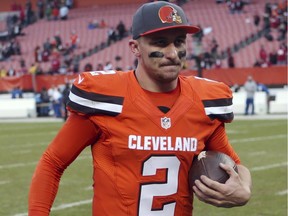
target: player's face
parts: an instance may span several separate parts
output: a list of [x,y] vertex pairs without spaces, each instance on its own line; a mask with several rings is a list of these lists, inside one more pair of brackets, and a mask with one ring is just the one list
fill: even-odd
[[178,74],[183,67],[186,57],[186,33],[182,31],[177,30],[165,30],[140,37],[137,41],[138,47],[138,51],[139,69],[143,70],[146,75],[148,79],[153,80],[157,82],[166,83],[177,81]]

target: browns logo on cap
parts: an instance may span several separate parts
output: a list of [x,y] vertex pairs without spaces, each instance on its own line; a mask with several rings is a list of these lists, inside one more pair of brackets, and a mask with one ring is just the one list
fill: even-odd
[[164,6],[160,8],[158,13],[159,15],[160,20],[161,18],[162,23],[170,23],[174,22],[178,23],[182,23],[182,21],[181,17],[177,14],[177,10],[175,9],[171,6]]
[[183,30],[188,34],[197,33],[200,29],[196,26],[190,25],[182,8],[172,3],[162,1],[152,2],[143,4],[136,12],[133,18],[132,28],[132,32],[133,40],[143,36],[156,32],[168,29],[179,29]]

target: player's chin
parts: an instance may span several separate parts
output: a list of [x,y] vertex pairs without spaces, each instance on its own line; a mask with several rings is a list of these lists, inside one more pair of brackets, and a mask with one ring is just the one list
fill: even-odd
[[161,72],[164,76],[168,78],[168,77],[173,78],[177,78],[181,70],[181,67],[177,66],[166,66],[161,68]]

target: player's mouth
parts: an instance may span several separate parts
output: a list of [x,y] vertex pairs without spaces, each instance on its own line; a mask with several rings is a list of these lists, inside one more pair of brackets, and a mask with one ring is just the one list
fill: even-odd
[[162,64],[161,63],[160,67],[171,68],[176,68],[177,66],[177,68],[181,66],[181,64],[179,63],[167,63],[165,64],[166,63]]

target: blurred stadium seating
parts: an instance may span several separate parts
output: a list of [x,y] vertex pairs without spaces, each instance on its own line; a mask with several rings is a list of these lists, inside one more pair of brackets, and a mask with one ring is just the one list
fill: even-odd
[[[80,70],[83,70],[85,64],[89,62],[94,65],[99,62],[104,63],[110,60],[114,66],[118,66],[125,70],[129,67],[133,66],[134,59],[129,50],[128,44],[128,38],[117,42],[117,43],[100,51],[93,55],[86,55],[89,51],[93,51],[96,46],[107,40],[107,28],[101,29],[90,30],[86,27],[90,21],[94,19],[103,19],[107,22],[109,26],[116,26],[121,19],[129,30],[131,23],[131,16],[139,5],[139,3],[133,3],[131,4],[101,5],[84,8],[75,8],[71,10],[67,21],[51,21],[41,20],[23,29],[25,36],[18,37],[20,41],[24,58],[27,66],[34,62],[34,50],[37,45],[41,46],[48,37],[52,37],[56,32],[60,33],[64,43],[69,41],[69,36],[72,30],[75,30],[78,35],[80,40],[79,47],[76,51],[76,55],[84,54],[89,57],[84,58],[80,63]],[[219,50],[222,51],[232,47],[252,34],[256,34],[260,29],[253,24],[253,16],[256,12],[263,15],[264,9],[265,1],[259,0],[253,0],[251,4],[245,5],[244,13],[234,14],[229,14],[226,4],[215,4],[215,1],[207,0],[199,1],[188,1],[183,7],[187,14],[189,20],[192,24],[199,25],[204,29],[210,29],[210,32],[203,39],[203,50],[207,49],[208,44],[214,37],[219,45]],[[276,39],[268,43],[266,37],[261,37],[248,46],[239,50],[234,55],[236,66],[241,68],[252,67],[259,53],[260,47],[264,43],[267,50],[278,49],[279,43]],[[19,56],[14,56],[5,62],[0,62],[0,66],[10,64],[19,67]],[[193,53],[192,38],[188,37],[188,55]],[[192,60],[188,62],[188,69],[195,69],[195,62]],[[225,58],[222,62],[222,67],[227,67],[227,61]],[[116,61],[115,58],[118,54],[122,57],[121,61]],[[49,68],[49,63],[42,63],[44,69]]]
[[[246,5],[242,13],[230,14],[226,4],[217,4],[211,0],[203,0],[199,1],[191,0],[182,5],[187,15],[189,22],[195,25],[200,25],[204,32],[201,51],[204,52],[209,49],[209,45],[214,37],[219,45],[218,51],[223,54],[222,59],[222,70],[205,70],[202,75],[207,78],[222,81],[231,86],[235,83],[235,78],[241,86],[248,75],[253,75],[255,79],[261,82],[261,77],[267,77],[271,73],[277,74],[277,78],[270,83],[277,86],[277,81],[281,85],[287,85],[287,76],[283,79],[283,68],[279,67],[267,68],[263,68],[262,73],[252,67],[259,55],[260,46],[264,44],[267,51],[278,50],[280,43],[278,40],[269,41],[264,36],[262,31],[262,25],[254,26],[253,19],[254,14],[258,14],[263,15],[266,1],[258,0],[250,0],[251,3]],[[116,27],[119,21],[123,21],[129,33],[132,22],[131,17],[142,2],[147,2],[139,0],[128,3],[111,4],[115,0],[107,0],[107,6],[102,0],[100,5],[90,0],[90,7],[76,7],[70,10],[68,20],[49,21],[44,18],[22,29],[24,36],[16,36],[21,45],[22,55],[14,55],[4,61],[0,61],[0,67],[5,66],[7,70],[11,65],[17,70],[20,66],[19,62],[21,57],[25,60],[27,68],[35,61],[34,50],[36,46],[42,46],[45,41],[58,33],[62,39],[63,44],[69,43],[70,32],[75,31],[79,38],[79,45],[73,54],[79,57],[80,61],[80,71],[83,71],[86,64],[91,63],[94,70],[99,63],[104,64],[110,60],[114,68],[122,68],[124,71],[134,67],[134,62],[135,58],[129,50],[128,42],[130,38],[130,35],[107,46],[108,28],[103,28],[89,29],[88,24],[93,20],[105,20],[109,27]],[[9,94],[2,94],[0,98],[2,105],[2,117],[30,117],[35,115],[36,104],[30,106],[34,96],[28,93],[24,93],[25,98],[30,101],[25,101],[21,99],[11,99]],[[24,76],[8,82],[4,84],[2,78],[0,89],[3,93],[3,88],[12,88],[14,84],[21,85],[26,91],[30,91],[35,88],[39,91],[44,86],[49,87],[48,83],[51,82],[55,85],[63,84],[65,80],[70,82],[74,75],[71,75],[63,77],[57,76],[47,79],[42,76],[36,77],[38,82],[36,88],[32,82],[30,77]],[[270,111],[272,114],[281,113],[287,113],[287,102],[283,99],[287,97],[287,89],[278,89],[273,94],[276,99],[270,103]],[[255,104],[257,114],[265,114],[267,110],[266,98],[264,92],[257,92]],[[242,114],[244,109],[245,92],[241,91],[234,94],[234,109],[236,114]],[[224,55],[227,49],[232,49],[235,60],[236,68],[231,70],[225,70],[228,68],[226,55]],[[193,58],[187,58],[187,67],[183,74],[197,74],[197,68]],[[188,57],[193,56],[197,50],[191,36],[188,36],[187,45]],[[39,64],[46,71],[50,68],[51,62],[43,62]],[[5,21],[1,12],[3,18],[0,21],[0,31],[5,31]],[[19,104],[17,112],[11,108],[15,103]],[[277,35],[276,30],[272,30],[271,34],[275,39]],[[247,40],[251,41],[242,46],[238,45],[242,42]],[[19,114],[14,115],[15,111]]]

